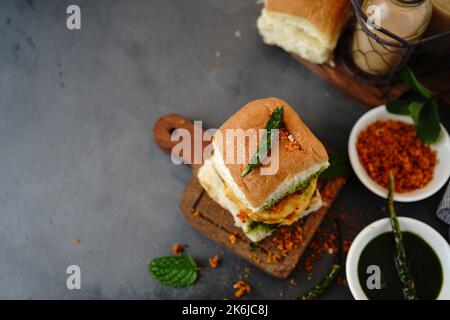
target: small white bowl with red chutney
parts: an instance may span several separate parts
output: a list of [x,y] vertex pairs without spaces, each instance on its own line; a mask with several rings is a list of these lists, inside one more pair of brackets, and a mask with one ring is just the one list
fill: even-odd
[[393,171],[396,178],[396,184],[395,201],[402,202],[412,202],[422,200],[431,196],[441,189],[446,183],[450,176],[450,138],[446,129],[441,125],[441,133],[437,142],[430,145],[423,144],[415,135],[412,117],[389,113],[384,105],[375,108],[367,112],[357,121],[352,130],[349,138],[348,147],[349,158],[353,169],[360,181],[371,191],[381,197],[387,198],[387,187],[389,171]]

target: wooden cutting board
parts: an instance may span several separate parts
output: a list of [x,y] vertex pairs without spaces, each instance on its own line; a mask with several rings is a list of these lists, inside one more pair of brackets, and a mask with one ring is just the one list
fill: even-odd
[[[252,245],[241,229],[236,227],[230,213],[222,208],[209,197],[200,184],[197,178],[197,173],[200,165],[192,165],[193,175],[184,192],[180,204],[181,212],[187,221],[198,230],[205,235],[262,270],[277,278],[286,278],[295,268],[299,260],[346,181],[345,177],[341,177],[328,181],[319,180],[319,186],[324,203],[324,207],[318,211],[301,220],[289,227],[284,227],[278,230],[272,235],[256,245]],[[153,136],[157,145],[169,154],[177,142],[171,141],[171,134],[177,129],[188,129],[193,139],[194,124],[186,118],[173,114],[169,114],[160,118],[155,124],[153,130]],[[202,148],[206,147],[208,143],[203,141]],[[192,139],[191,143],[193,155],[194,142]],[[237,239],[233,244],[230,237]],[[191,162],[186,158],[182,155],[183,160]],[[287,249],[292,246],[291,250]]]

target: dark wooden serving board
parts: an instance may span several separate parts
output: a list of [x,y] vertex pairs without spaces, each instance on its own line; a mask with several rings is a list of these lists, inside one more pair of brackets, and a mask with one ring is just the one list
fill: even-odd
[[[361,80],[355,76],[355,69],[352,69],[350,59],[346,52],[350,50],[348,43],[350,35],[347,30],[341,38],[335,52],[334,63],[333,67],[327,64],[319,65],[311,63],[294,54],[294,58],[317,76],[353,99],[368,107],[374,107],[384,104],[387,100],[398,98],[407,91],[407,87],[400,83],[395,83],[391,85],[377,85]],[[450,105],[450,54],[447,56],[434,56],[422,54],[417,54],[410,60],[409,64],[422,83],[423,83],[437,95],[440,101],[447,105]]]
[[[338,194],[347,180],[343,177],[328,181],[319,181],[319,186],[324,203],[323,208],[281,231],[277,230],[273,235],[265,239],[256,246],[252,245],[241,229],[236,227],[230,213],[222,208],[209,197],[200,184],[197,178],[197,173],[200,165],[192,165],[193,175],[184,192],[180,204],[181,212],[188,222],[205,235],[262,270],[277,278],[286,278],[294,269]],[[186,118],[173,114],[162,116],[155,124],[153,130],[153,136],[156,144],[169,154],[177,142],[172,142],[170,138],[173,130],[184,128],[192,133],[194,129],[194,124]],[[293,249],[289,251],[280,250],[280,245],[285,246],[290,243],[281,241],[289,238],[294,239]],[[236,241],[233,245],[230,241],[230,235],[235,235]],[[204,142],[202,148],[206,147],[208,143]],[[192,140],[191,147],[195,146]],[[190,161],[182,156],[183,160]]]

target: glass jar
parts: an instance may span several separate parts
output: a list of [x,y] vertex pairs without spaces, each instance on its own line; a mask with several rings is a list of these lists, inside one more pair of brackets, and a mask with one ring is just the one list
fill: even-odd
[[[407,41],[412,41],[421,38],[425,31],[429,23],[432,13],[432,6],[429,0],[365,0],[362,5],[362,10],[369,16],[373,15],[374,19],[373,22],[378,23],[384,29]],[[353,61],[357,67],[366,73],[377,76],[382,76],[387,74],[398,65],[406,52],[406,48],[400,48],[377,42],[363,31],[361,25],[358,24],[353,37],[352,50]],[[395,43],[399,42],[374,28],[371,31],[380,38]],[[380,21],[375,21],[377,16]]]

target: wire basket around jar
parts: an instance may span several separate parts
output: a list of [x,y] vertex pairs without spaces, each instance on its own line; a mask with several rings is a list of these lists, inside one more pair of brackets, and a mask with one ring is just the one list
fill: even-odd
[[[410,61],[411,57],[420,54],[426,54],[431,48],[447,44],[450,50],[450,31],[422,38],[417,40],[409,41],[379,26],[372,24],[373,30],[369,29],[367,16],[362,9],[362,4],[363,0],[350,0],[353,7],[356,18],[354,24],[353,32],[363,32],[368,40],[367,44],[369,49],[363,51],[353,46],[353,38],[351,34],[347,34],[344,46],[344,60],[346,68],[354,77],[361,81],[381,85],[387,85],[395,82],[398,71]],[[371,70],[371,65],[374,65],[373,61],[389,66],[390,71],[385,74],[378,74],[376,69]],[[450,54],[445,57],[431,58],[435,63],[447,59],[449,63],[440,63],[438,67],[440,71],[443,68],[450,68]],[[367,68],[371,74],[366,73],[356,66],[354,59],[361,59],[358,63],[366,63]]]

